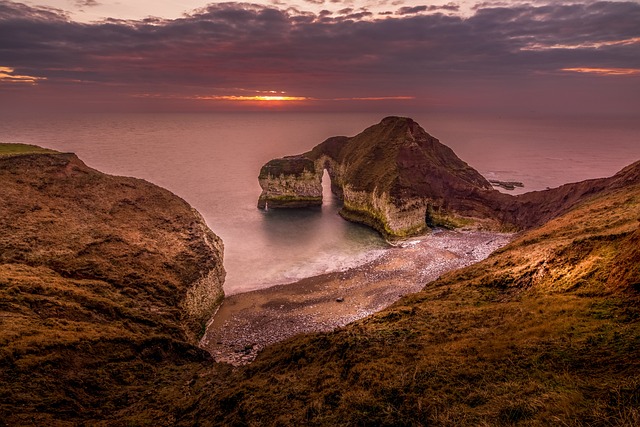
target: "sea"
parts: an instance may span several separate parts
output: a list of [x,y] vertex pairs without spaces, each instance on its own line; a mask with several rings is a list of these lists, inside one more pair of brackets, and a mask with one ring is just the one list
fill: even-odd
[[[225,292],[230,295],[290,282],[313,275],[350,268],[380,256],[388,247],[387,243],[369,228],[344,221],[338,214],[340,202],[331,195],[326,174],[323,180],[325,202],[321,208],[261,211],[256,206],[261,190],[257,179],[261,166],[271,159],[305,152],[329,137],[339,135],[353,136],[385,117],[379,113],[308,113],[267,112],[263,113],[169,113],[42,115],[0,118],[0,142],[26,143],[77,154],[87,165],[107,173],[141,178],[166,188],[184,199],[201,213],[212,230],[224,240],[224,265],[227,272]],[[403,113],[413,118],[429,133],[454,150],[457,155],[489,179],[522,182],[525,186],[512,194],[540,190],[586,179],[610,176],[640,158],[640,117],[547,117],[533,114],[517,116],[440,113]]]

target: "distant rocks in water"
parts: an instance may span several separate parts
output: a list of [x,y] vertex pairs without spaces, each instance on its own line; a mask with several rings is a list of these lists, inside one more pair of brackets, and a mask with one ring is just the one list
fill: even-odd
[[387,117],[378,124],[370,127],[354,137],[331,137],[305,154],[273,160],[261,167],[259,180],[262,190],[258,204],[259,208],[295,207],[316,206],[322,203],[322,177],[325,170],[329,173],[332,191],[344,202],[340,214],[346,219],[371,226],[386,237],[402,237],[423,233],[429,226],[457,227],[479,222],[491,222],[490,216],[485,214],[478,194],[492,190],[491,184],[478,172],[456,156],[454,152],[429,134],[410,118]]
[[487,180],[478,172],[463,161],[449,148],[430,135],[412,119],[404,117],[388,117],[353,137],[338,136],[330,138],[303,154],[272,160],[262,167],[258,180],[263,190],[257,204],[262,209],[319,206],[322,202],[322,175],[327,171],[331,181],[331,190],[344,203],[339,214],[345,219],[371,226],[388,239],[401,238],[420,234],[435,227],[515,231],[537,226],[569,209],[587,196],[617,183],[634,168],[626,169],[613,177],[586,181],[537,192],[531,192],[515,196],[503,193],[492,187],[497,186],[510,190],[523,186],[521,182],[511,181]]
[[523,182],[513,181],[488,180],[494,186],[503,188],[507,190],[513,190],[517,187],[523,188],[524,186]]

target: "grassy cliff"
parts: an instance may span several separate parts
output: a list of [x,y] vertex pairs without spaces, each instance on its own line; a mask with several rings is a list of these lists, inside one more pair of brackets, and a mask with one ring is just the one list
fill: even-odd
[[617,189],[605,190],[584,198],[564,214],[528,232],[481,263],[450,273],[386,310],[334,332],[296,338],[265,350],[252,365],[234,374],[228,387],[213,395],[202,395],[192,411],[183,417],[184,425],[206,418],[212,425],[420,426],[581,425],[639,425],[640,416],[640,181],[633,179]]
[[[169,192],[142,180],[105,175],[84,165],[75,155],[58,153],[31,147],[2,145],[0,160],[0,346],[0,425],[61,425],[108,419],[135,402],[145,401],[150,412],[145,415],[150,422],[161,405],[175,406],[181,393],[163,403],[161,389],[179,388],[193,379],[194,368],[205,369],[213,364],[208,354],[196,347],[198,337],[222,296],[222,241],[208,229],[200,216],[186,202]],[[204,290],[209,299],[194,301]]]
[[265,349],[253,364],[235,370],[212,361],[208,355],[193,345],[201,322],[189,318],[184,302],[190,285],[221,266],[216,240],[184,201],[144,181],[105,175],[86,167],[73,154],[27,154],[0,158],[0,389],[0,425],[369,426],[500,426],[504,425],[637,426],[640,422],[640,162],[609,179],[589,181],[523,197],[515,213],[528,231],[481,263],[448,274],[385,310],[330,333],[303,335]]

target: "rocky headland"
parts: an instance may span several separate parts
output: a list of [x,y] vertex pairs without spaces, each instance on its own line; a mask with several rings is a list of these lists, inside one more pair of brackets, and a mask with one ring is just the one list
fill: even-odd
[[66,418],[70,420],[106,418],[129,403],[139,400],[152,389],[161,372],[176,379],[182,376],[174,363],[209,366],[212,362],[208,354],[196,346],[206,324],[222,301],[224,276],[222,241],[209,229],[200,215],[183,200],[168,191],[142,180],[107,175],[88,167],[74,155],[23,145],[0,144],[0,366],[0,425],[56,425]]
[[[257,206],[282,207],[314,206],[321,202],[322,196],[321,180],[325,169],[330,177],[332,191],[344,202],[340,213],[344,218],[371,226],[388,238],[405,237],[422,233],[429,227],[444,226],[452,228],[470,224],[491,223],[484,228],[498,228],[480,194],[492,189],[491,184],[475,170],[458,158],[452,150],[430,135],[410,118],[387,117],[378,124],[370,127],[354,137],[331,137],[305,154],[269,161],[260,172],[259,182],[263,190]],[[300,173],[299,165],[305,161],[304,174]],[[278,203],[286,195],[287,204]],[[304,189],[298,193],[297,188]]]
[[321,177],[326,169],[331,180],[332,192],[344,202],[339,214],[346,219],[371,226],[388,239],[402,238],[421,234],[435,227],[507,231],[519,231],[538,226],[566,211],[591,194],[620,185],[634,179],[635,168],[630,167],[610,178],[590,180],[543,191],[537,191],[515,196],[499,192],[478,172],[456,156],[452,150],[430,135],[412,119],[404,117],[388,117],[353,137],[331,137],[304,154],[269,161],[260,172],[259,182],[263,190],[259,200],[258,207],[294,207],[317,206],[322,200]]

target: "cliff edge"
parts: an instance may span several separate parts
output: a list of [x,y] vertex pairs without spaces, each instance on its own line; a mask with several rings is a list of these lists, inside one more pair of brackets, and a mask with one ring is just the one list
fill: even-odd
[[88,167],[73,154],[59,153],[0,143],[0,366],[0,383],[10,387],[1,391],[0,417],[17,425],[26,422],[19,414],[37,414],[35,423],[43,425],[50,423],[49,413],[66,413],[94,418],[106,418],[106,413],[142,396],[142,388],[152,387],[154,377],[165,369],[167,377],[183,375],[173,362],[180,359],[180,365],[211,363],[209,355],[195,346],[206,324],[223,298],[223,243],[207,226],[201,216],[183,200],[168,191],[140,179],[111,176]]

